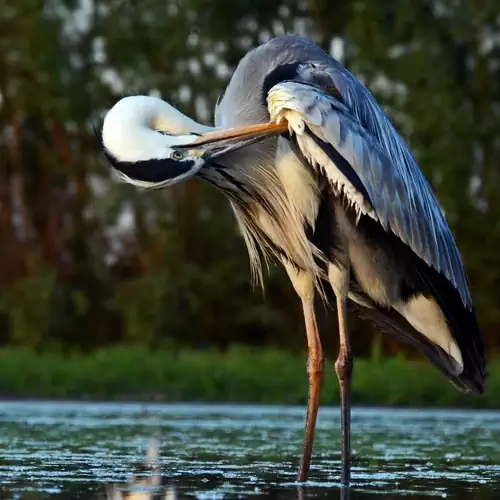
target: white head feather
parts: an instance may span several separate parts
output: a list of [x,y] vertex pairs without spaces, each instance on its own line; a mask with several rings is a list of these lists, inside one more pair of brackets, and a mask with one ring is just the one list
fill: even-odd
[[[174,146],[192,143],[202,134],[214,129],[202,125],[189,118],[163,100],[153,97],[140,95],[123,98],[114,105],[106,115],[102,127],[102,143],[106,151],[116,160],[117,164],[144,162],[151,160],[169,160],[174,153]],[[145,188],[160,188],[177,183],[195,174],[203,165],[203,161],[198,157],[191,158],[186,156],[186,160],[194,161],[193,168],[178,176],[158,182],[154,182],[133,178],[120,171],[121,177],[128,183]]]
[[165,101],[155,97],[138,95],[123,98],[112,107],[105,117],[102,129],[102,138],[103,144],[108,151],[120,161],[132,162],[158,158],[167,158],[170,152],[169,147],[188,143],[197,139],[198,135],[213,130],[213,128],[201,125],[183,114]]

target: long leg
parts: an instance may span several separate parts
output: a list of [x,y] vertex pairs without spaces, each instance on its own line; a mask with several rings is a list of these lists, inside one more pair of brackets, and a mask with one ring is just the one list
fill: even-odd
[[314,305],[314,284],[311,276],[307,273],[303,271],[298,271],[286,262],[283,262],[294,287],[302,302],[304,319],[305,323],[308,347],[308,363],[307,367],[309,382],[308,400],[303,449],[298,474],[298,480],[303,481],[307,480],[309,471],[312,452],[317,415],[319,406],[321,389],[324,375],[323,358],[323,352],[316,320]]
[[302,300],[303,309],[308,345],[308,363],[307,367],[308,371],[309,383],[308,402],[303,450],[298,473],[298,480],[303,481],[307,480],[309,471],[312,452],[317,415],[320,402],[320,396],[324,375],[324,369],[323,352],[316,321],[314,306],[314,298]]
[[350,436],[351,424],[351,386],[353,362],[346,321],[346,298],[337,298],[337,303],[339,326],[339,334],[340,348],[338,357],[335,363],[335,370],[337,374],[340,389],[341,411],[341,456],[342,464],[341,481],[343,485],[348,486],[350,482],[351,442]]
[[341,415],[341,460],[342,464],[341,477],[342,486],[349,486],[350,480],[351,450],[351,441],[350,437],[351,423],[351,387],[353,363],[352,354],[347,326],[347,298],[349,278],[349,268],[336,268],[332,266],[329,270],[329,277],[335,292],[337,300],[337,309],[339,329],[339,352],[338,357],[335,363],[335,370],[338,378],[340,391]]

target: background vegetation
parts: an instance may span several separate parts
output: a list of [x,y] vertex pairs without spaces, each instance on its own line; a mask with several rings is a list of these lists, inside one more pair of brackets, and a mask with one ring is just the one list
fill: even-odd
[[[124,343],[166,350],[207,347],[227,348],[231,343],[279,347],[300,352],[305,346],[300,305],[280,267],[272,270],[264,297],[249,284],[247,255],[224,197],[196,180],[166,191],[145,193],[116,182],[100,155],[91,129],[103,113],[124,95],[140,93],[158,94],[202,122],[211,123],[213,105],[239,59],[252,47],[284,32],[307,35],[343,62],[370,87],[410,143],[422,167],[437,192],[464,257],[489,353],[498,348],[500,267],[500,141],[500,18],[496,0],[401,0],[397,3],[378,0],[144,0],[140,1],[96,0],[2,0],[0,7],[0,345],[20,347],[34,351],[89,352],[97,348]],[[402,347],[352,319],[354,353],[366,356],[376,347],[383,356],[400,352]],[[327,352],[336,353],[336,317],[323,308],[321,322]]]
[[[68,357],[54,352],[37,354],[30,350],[12,349],[0,349],[0,398],[40,398],[86,400],[125,400],[169,402],[219,402],[273,404],[306,404],[307,397],[306,354],[293,354],[282,349],[233,346],[222,352],[218,350],[151,350],[141,347],[122,346],[97,350],[84,355],[74,353]],[[490,364],[489,390],[481,398],[459,392],[426,361],[410,361],[400,356],[381,358],[373,357],[356,359],[353,381],[353,405],[422,407],[500,408],[500,363],[497,359]],[[327,363],[322,398],[322,405],[337,405],[339,398],[339,390],[333,363]]]

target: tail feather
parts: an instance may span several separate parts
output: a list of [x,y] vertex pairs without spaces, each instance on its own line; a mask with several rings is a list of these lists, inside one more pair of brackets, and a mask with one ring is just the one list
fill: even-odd
[[[464,303],[460,293],[450,280],[435,268],[428,265],[393,235],[378,232],[367,224],[372,222],[367,220],[364,230],[372,234],[373,242],[391,249],[393,254],[398,256],[399,275],[395,272],[394,276],[399,276],[399,291],[398,300],[386,308],[380,307],[371,301],[355,305],[359,314],[375,323],[380,328],[422,351],[430,361],[460,389],[480,395],[484,392],[487,376],[484,344],[473,307]],[[360,289],[358,282],[350,284],[350,290],[364,297],[367,292]]]
[[464,372],[457,375],[457,370],[456,361],[452,358],[440,347],[431,342],[412,327],[399,313],[392,309],[382,309],[366,307],[358,303],[350,302],[350,309],[360,318],[373,324],[378,330],[391,335],[402,342],[415,348],[422,352],[431,363],[458,389],[464,392],[471,392],[477,395],[484,393],[484,378],[469,378],[469,374]]
[[443,312],[456,342],[461,352],[463,360],[463,369],[458,376],[461,382],[472,392],[476,394],[484,394],[487,376],[484,344],[474,310],[468,308],[464,305],[458,292],[451,282],[440,273],[414,256],[414,278],[416,287],[433,297]]

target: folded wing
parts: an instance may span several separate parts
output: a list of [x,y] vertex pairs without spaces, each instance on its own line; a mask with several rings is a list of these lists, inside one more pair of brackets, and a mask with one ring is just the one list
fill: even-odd
[[369,216],[377,221],[386,231],[390,231],[406,244],[425,262],[444,275],[457,289],[465,306],[471,310],[472,302],[461,257],[442,211],[427,181],[404,142],[378,105],[360,91],[357,100],[351,95],[352,91],[333,86],[334,94],[314,83],[299,80],[278,83],[269,91],[267,99],[272,119],[286,118],[303,154],[310,164],[321,168],[335,187],[343,191],[359,213]]

